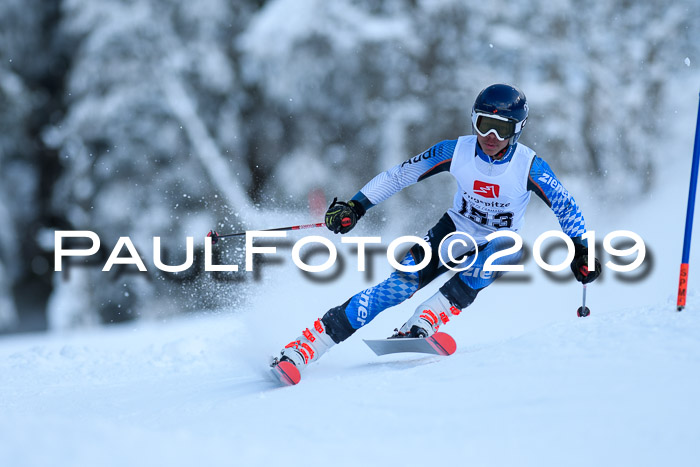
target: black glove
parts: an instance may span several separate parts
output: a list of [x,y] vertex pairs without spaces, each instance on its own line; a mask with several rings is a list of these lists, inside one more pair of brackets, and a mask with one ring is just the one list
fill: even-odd
[[601,273],[601,264],[597,258],[594,259],[595,268],[594,272],[588,269],[588,248],[580,244],[575,244],[575,250],[574,257],[570,265],[576,280],[584,284],[587,284],[596,280]]
[[337,201],[337,198],[335,198],[325,214],[325,223],[328,229],[336,233],[344,234],[352,230],[358,221],[366,212],[363,206],[358,202],[352,200],[346,203]]

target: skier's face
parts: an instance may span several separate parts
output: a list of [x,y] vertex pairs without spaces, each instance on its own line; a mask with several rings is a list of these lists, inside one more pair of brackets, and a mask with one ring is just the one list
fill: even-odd
[[504,149],[508,144],[509,140],[508,139],[501,141],[498,139],[494,133],[491,133],[486,136],[482,136],[477,133],[477,139],[479,144],[481,148],[485,154],[490,156],[494,156]]

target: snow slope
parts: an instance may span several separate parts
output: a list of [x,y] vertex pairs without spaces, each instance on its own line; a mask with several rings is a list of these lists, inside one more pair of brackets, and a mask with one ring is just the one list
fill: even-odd
[[[686,312],[673,312],[678,253],[657,256],[654,272],[641,284],[623,285],[608,278],[589,287],[590,318],[575,318],[581,287],[574,283],[551,284],[539,275],[531,284],[509,284],[487,291],[448,328],[460,344],[456,355],[446,358],[409,355],[377,358],[361,343],[361,338],[387,336],[428,292],[421,291],[413,301],[388,311],[306,371],[298,387],[278,388],[265,375],[265,360],[319,315],[365,284],[353,275],[333,287],[305,282],[291,270],[284,271],[285,283],[264,284],[248,309],[226,314],[204,314],[163,322],[142,323],[74,333],[7,337],[0,342],[0,466],[145,465],[280,465],[291,462],[380,465],[422,465],[431,460],[460,465],[692,465],[698,454],[696,425],[700,415],[700,340],[700,297],[693,287]],[[665,236],[653,229],[641,234],[653,250]],[[650,199],[644,209],[654,208]]]
[[[247,307],[220,314],[203,313],[161,322],[146,322],[65,333],[3,337],[0,347],[0,466],[28,466],[277,465],[422,465],[439,462],[449,465],[492,466],[621,466],[695,465],[700,454],[696,422],[700,419],[700,296],[697,285],[700,245],[697,227],[691,263],[691,288],[685,313],[674,312],[692,136],[688,136],[660,172],[661,188],[633,204],[601,199],[595,193],[576,195],[590,226],[603,235],[618,228],[639,232],[654,255],[652,273],[637,283],[622,283],[609,273],[589,288],[590,318],[575,318],[582,288],[574,282],[553,283],[528,264],[534,280],[526,283],[498,283],[480,295],[474,305],[446,328],[458,341],[458,353],[448,358],[407,355],[376,358],[360,339],[388,336],[441,282],[420,292],[409,302],[386,312],[305,372],[300,386],[278,389],[266,376],[266,360],[326,310],[368,284],[360,274],[347,273],[331,285],[308,282],[290,265],[268,269]],[[524,237],[530,244],[541,231],[558,228],[552,214],[534,207]],[[380,263],[372,283],[383,278],[389,267]],[[671,222],[660,222],[661,211]]]
[[242,345],[251,330],[236,316],[216,316],[63,336],[10,338],[0,345],[2,384],[0,391],[0,464],[9,466],[138,465],[280,465],[295,461],[336,465],[393,465],[401,458],[409,466],[437,460],[459,465],[691,465],[698,456],[697,431],[700,385],[700,310],[696,305],[683,313],[672,312],[672,302],[659,306],[592,315],[584,321],[573,316],[519,336],[476,345],[461,341],[457,354],[449,358],[409,356],[375,358],[357,338],[347,342],[305,373],[303,383],[293,388],[276,388],[256,366],[260,357]]

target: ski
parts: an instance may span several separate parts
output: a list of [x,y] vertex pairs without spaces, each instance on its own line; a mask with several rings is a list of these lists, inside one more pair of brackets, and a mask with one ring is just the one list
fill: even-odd
[[297,367],[292,363],[288,361],[281,361],[271,367],[271,373],[275,379],[284,385],[290,386],[298,384],[300,382],[301,376]]
[[407,352],[431,354],[447,356],[453,354],[456,350],[456,342],[448,333],[438,332],[426,338],[392,338],[372,340],[364,340],[368,347],[378,356],[397,353]]

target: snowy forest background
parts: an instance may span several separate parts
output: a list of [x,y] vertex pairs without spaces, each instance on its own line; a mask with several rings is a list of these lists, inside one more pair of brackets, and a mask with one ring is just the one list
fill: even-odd
[[[697,88],[680,97],[669,92],[681,83],[698,82],[700,57],[699,1],[660,2],[547,0],[468,2],[453,0],[256,0],[179,2],[170,0],[3,0],[0,11],[0,333],[107,323],[196,309],[229,307],[244,295],[245,281],[216,279],[213,274],[106,274],[100,269],[119,236],[130,236],[152,271],[152,237],[160,236],[173,264],[183,262],[186,236],[194,236],[198,258],[202,253],[201,237],[212,227],[224,232],[320,221],[319,208],[335,196],[348,198],[376,173],[418,153],[438,141],[470,133],[469,110],[477,91],[494,82],[510,82],[524,89],[530,103],[530,121],[521,141],[537,150],[567,180],[579,179],[590,190],[626,202],[655,186],[654,169],[664,162],[664,129],[676,122],[665,117],[682,101],[697,97]],[[58,230],[94,230],[107,250],[91,267],[72,267],[68,275],[53,272],[54,231]],[[431,202],[426,195],[451,200],[451,190],[437,190],[442,182],[420,184],[378,210]],[[413,234],[412,218],[394,214],[392,228]],[[239,248],[226,248],[217,260],[241,263]]]

